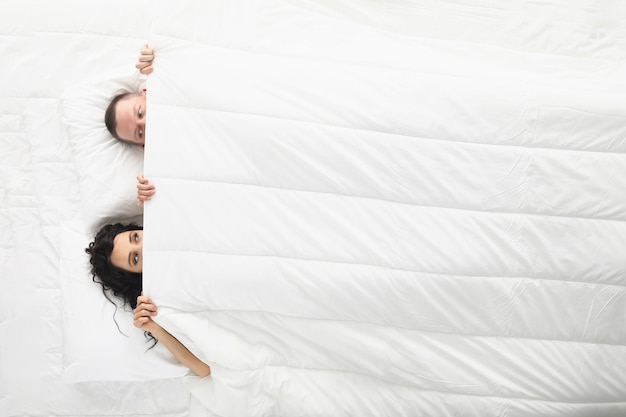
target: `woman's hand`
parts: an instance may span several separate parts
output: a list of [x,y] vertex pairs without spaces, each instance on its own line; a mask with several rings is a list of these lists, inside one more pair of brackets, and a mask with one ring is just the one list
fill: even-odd
[[143,291],[142,293],[137,299],[137,306],[134,310],[134,326],[148,332],[153,332],[157,328],[161,328],[158,324],[152,320],[152,317],[157,315],[157,309],[149,297],[143,295]]
[[177,339],[164,329],[151,318],[157,314],[156,307],[149,298],[142,293],[137,299],[137,306],[134,311],[134,326],[150,333],[160,342],[184,365],[197,375],[201,377],[205,377],[211,374],[210,366],[203,362],[190,351]]
[[154,59],[154,54],[153,49],[149,48],[148,44],[144,44],[140,50],[140,54],[137,62],[135,66],[142,74],[149,74],[153,71],[152,62]]
[[139,174],[137,177],[137,196],[138,204],[141,205],[146,201],[150,200],[152,196],[155,192],[155,188],[154,185],[150,184],[148,180],[144,178],[143,174]]

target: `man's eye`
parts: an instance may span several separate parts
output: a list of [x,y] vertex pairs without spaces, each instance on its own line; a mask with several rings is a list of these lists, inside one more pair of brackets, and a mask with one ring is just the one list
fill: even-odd
[[138,254],[135,254],[133,258],[133,261],[135,265],[138,264],[139,257]]
[[141,139],[143,136],[143,130],[141,129],[139,129],[138,134]]
[[138,113],[138,117],[141,118],[143,117],[143,109],[139,108]]

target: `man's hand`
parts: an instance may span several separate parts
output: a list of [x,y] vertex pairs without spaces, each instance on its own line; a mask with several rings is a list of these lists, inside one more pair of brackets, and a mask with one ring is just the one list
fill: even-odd
[[153,49],[149,48],[148,44],[144,44],[141,49],[139,57],[137,62],[135,66],[142,74],[149,74],[153,71],[152,62],[154,59],[154,54]]
[[138,204],[141,205],[146,201],[150,200],[152,196],[155,192],[155,188],[154,185],[150,184],[148,180],[144,178],[143,174],[139,174],[137,177],[137,194]]

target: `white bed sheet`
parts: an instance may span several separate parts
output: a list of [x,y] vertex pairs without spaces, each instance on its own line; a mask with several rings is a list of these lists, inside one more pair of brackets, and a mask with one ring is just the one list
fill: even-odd
[[626,413],[625,371],[626,333],[621,324],[626,316],[625,280],[626,202],[624,22],[626,11],[621,5],[599,1],[510,2],[495,9],[482,2],[378,2],[245,1],[208,3],[188,0],[155,19],[149,40],[158,53],[155,73],[148,79],[148,137],[144,169],[158,191],[145,208],[144,289],[160,307],[159,322],[214,368],[212,377],[188,382],[193,394],[218,415],[492,415],[496,416],[619,415]]
[[[66,237],[63,225],[69,223],[86,226],[76,160],[61,120],[61,96],[76,84],[96,82],[122,76],[131,76],[139,47],[148,37],[155,5],[149,1],[24,0],[4,0],[0,5],[0,416],[124,416],[193,417],[207,414],[204,408],[191,398],[181,379],[146,381],[91,381],[74,384],[64,384],[67,334],[63,325],[65,312],[61,285],[62,273],[62,238]],[[110,340],[98,338],[97,328],[92,327],[94,342],[105,350]],[[77,247],[85,247],[90,241],[75,242]],[[84,268],[84,280],[91,279]],[[107,316],[107,323],[112,325],[112,318]],[[85,310],[86,317],[93,312]]]

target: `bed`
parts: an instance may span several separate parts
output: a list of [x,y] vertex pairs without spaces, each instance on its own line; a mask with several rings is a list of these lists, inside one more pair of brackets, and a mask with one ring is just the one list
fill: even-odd
[[[620,416],[626,414],[625,248],[626,244],[626,122],[626,7],[616,1],[422,1],[290,0],[61,2],[0,2],[2,66],[1,167],[0,415],[187,417],[309,415]],[[129,309],[108,304],[91,279],[83,250],[100,224],[118,220],[144,222],[144,289],[159,306],[158,322],[213,368],[210,378],[192,377],[159,346],[148,351],[143,335],[131,326]],[[148,89],[148,136],[145,151],[115,142],[102,127],[102,110],[114,91]],[[146,78],[132,73],[139,46],[147,40],[156,51],[155,72]],[[134,201],[135,174],[142,171],[157,186],[156,196],[141,209]]]

